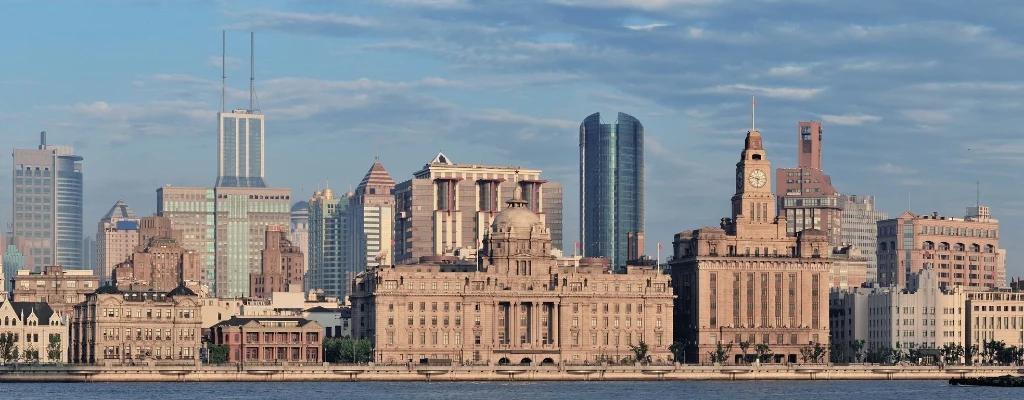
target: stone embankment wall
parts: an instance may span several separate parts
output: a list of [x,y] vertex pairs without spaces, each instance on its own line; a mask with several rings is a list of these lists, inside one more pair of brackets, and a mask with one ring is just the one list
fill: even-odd
[[0,366],[0,382],[217,382],[308,381],[503,381],[511,380],[554,381],[647,380],[944,380],[952,378],[1000,376],[1006,375],[1024,376],[1022,367],[993,366],[914,366],[858,364],[850,365],[801,364],[777,366],[715,366],[675,365],[653,366],[638,365],[534,366],[458,366],[297,364],[253,365],[149,365],[14,365]]

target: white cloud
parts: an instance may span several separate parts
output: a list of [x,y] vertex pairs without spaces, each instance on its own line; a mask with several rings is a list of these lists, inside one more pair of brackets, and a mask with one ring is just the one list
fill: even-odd
[[906,119],[919,124],[927,126],[931,126],[934,124],[939,124],[951,122],[952,118],[947,111],[937,110],[915,109],[909,109],[905,110],[901,110],[900,114]]
[[881,117],[870,115],[821,115],[822,121],[838,125],[859,125],[867,123],[873,123],[881,121]]
[[917,171],[913,169],[901,166],[896,165],[889,162],[884,163],[876,165],[870,168],[872,171],[885,174],[892,174],[907,175],[916,173]]
[[655,29],[668,26],[667,24],[659,23],[651,23],[653,24],[639,25],[630,25],[624,26],[630,30],[641,31],[651,31]]
[[792,66],[782,66],[780,67],[773,67],[768,71],[768,75],[780,77],[786,77],[803,76],[808,72],[808,68],[804,67]]
[[596,8],[628,8],[652,11],[662,10],[679,7],[707,6],[721,4],[725,0],[549,0],[551,3],[572,6]]
[[710,88],[700,89],[693,93],[716,94],[739,94],[743,93],[761,95],[765,97],[795,100],[806,100],[812,98],[826,90],[826,88],[801,88],[779,87],[768,87],[743,84],[732,84],[728,85],[721,85]]

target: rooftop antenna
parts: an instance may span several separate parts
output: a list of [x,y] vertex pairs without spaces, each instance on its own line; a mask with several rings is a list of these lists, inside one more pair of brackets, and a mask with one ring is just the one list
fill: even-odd
[[221,108],[221,113],[225,112],[226,102],[226,31],[222,30],[222,85]]
[[250,31],[250,105],[249,110],[252,111],[254,110],[255,95],[254,84],[254,33]]
[[752,95],[752,100],[751,121],[751,132],[755,132],[755,116],[756,100],[755,96]]

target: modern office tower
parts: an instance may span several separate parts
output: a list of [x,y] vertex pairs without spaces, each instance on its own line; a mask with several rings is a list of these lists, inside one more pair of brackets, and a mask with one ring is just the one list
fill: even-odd
[[97,228],[95,251],[97,255],[97,264],[94,270],[96,276],[103,282],[109,280],[115,266],[127,260],[134,251],[134,247],[138,244],[138,224],[141,218],[124,201],[118,200],[99,222]]
[[825,232],[831,245],[838,247],[844,244],[841,239],[842,210],[840,202],[840,195],[831,184],[830,176],[824,173],[821,168],[821,145],[823,132],[820,122],[798,122],[798,132],[797,139],[799,164],[797,168],[780,168],[776,170],[776,192],[778,213],[787,219],[787,233],[792,235],[806,229],[816,229]]
[[273,292],[302,292],[305,269],[305,256],[301,249],[293,244],[287,237],[288,228],[284,226],[270,226],[266,228],[264,248],[261,252],[261,269],[250,274],[249,292],[251,297],[260,298],[269,298]]
[[215,213],[216,201],[214,188],[198,187],[177,187],[168,185],[157,189],[157,215],[169,218],[172,228],[183,233],[182,246],[186,249],[194,251],[198,254],[200,267],[200,283],[208,287],[214,294],[217,262],[216,253],[216,232]]
[[531,211],[536,212],[552,232],[552,246],[562,247],[561,216],[561,185],[541,179],[541,170],[465,164],[455,164],[441,152],[422,169],[414,173],[413,178],[396,185],[395,190],[396,205],[394,258],[396,263],[410,263],[419,261],[419,257],[460,253],[471,253],[480,247],[484,235],[493,218],[501,211],[502,202],[510,198],[516,186],[521,189]]
[[218,177],[216,183],[216,187],[242,187],[263,188],[267,187],[265,180],[264,151],[265,147],[264,116],[257,111],[249,110],[234,110],[230,112],[218,112],[219,127],[218,158]]
[[907,211],[898,217],[877,222],[877,237],[878,245],[877,258],[878,282],[885,286],[906,287],[908,276],[927,267],[936,271],[940,285],[982,288],[1007,288],[1005,261],[1006,251],[999,247],[999,222],[990,217],[989,206],[967,207],[967,215],[963,218],[941,216],[936,212],[930,215],[915,215]]
[[303,264],[305,269],[304,273],[308,272],[309,265],[309,256],[308,252],[309,242],[308,226],[309,214],[309,202],[304,200],[294,204],[291,209],[291,222],[289,234],[289,238],[294,245],[301,249],[304,255],[305,259]]
[[263,248],[266,226],[288,226],[290,219],[290,189],[242,187],[197,188],[164,186],[158,190],[158,215],[170,218],[174,229],[183,231],[185,248],[200,253],[201,283],[207,285],[219,297],[243,297],[248,295],[250,273],[260,270],[260,252]]
[[[349,204],[344,213],[345,234],[344,239],[345,245],[343,257],[343,282],[350,282],[355,275],[369,267],[393,264],[392,247],[394,229],[393,225],[395,205],[395,182],[379,161],[376,159],[349,199]],[[346,289],[344,295],[350,294]]]
[[216,277],[214,291],[220,297],[243,297],[249,295],[249,273],[260,271],[261,266],[260,255],[265,243],[265,233],[268,226],[288,226],[290,222],[290,189],[249,187],[245,188],[217,187],[215,191],[216,199],[215,209],[216,241]]
[[627,114],[619,113],[616,122],[609,124],[602,123],[600,113],[594,113],[585,119],[580,126],[580,235],[583,255],[587,257],[605,257],[610,259],[614,268],[624,266],[627,260],[627,234],[644,231],[644,129],[639,120]]
[[[736,193],[731,199],[731,218],[721,218],[720,227],[709,226],[676,234],[673,242],[672,283],[676,290],[675,341],[685,344],[687,361],[709,362],[719,344],[747,342],[770,345],[775,362],[797,362],[801,349],[811,343],[820,343],[827,348],[829,339],[828,280],[833,263],[825,232],[808,228],[795,235],[786,234],[785,217],[776,217],[776,199],[771,190],[770,165],[759,132],[752,129],[748,133],[736,167]],[[735,345],[726,358],[732,362],[740,360],[743,355]]]
[[14,237],[28,239],[21,249],[25,254],[27,267],[34,268],[50,265],[60,265],[67,269],[84,269],[82,242],[83,234],[83,188],[82,157],[75,155],[72,146],[51,146],[46,144],[46,132],[42,132],[39,149],[15,149],[13,155],[13,170],[14,179],[13,192],[14,215],[12,228]]
[[870,283],[877,281],[877,266],[876,251],[878,246],[877,237],[877,221],[888,219],[888,213],[876,209],[874,196],[842,195],[839,200],[842,206],[841,223],[841,243],[855,245],[860,257],[867,260],[866,281]]
[[349,203],[349,196],[340,199],[334,197],[333,191],[329,188],[322,191],[316,191],[309,201],[309,257],[311,264],[308,269],[306,289],[320,289],[328,296],[341,297],[349,284],[343,280],[342,271],[342,254],[344,246],[344,211]]

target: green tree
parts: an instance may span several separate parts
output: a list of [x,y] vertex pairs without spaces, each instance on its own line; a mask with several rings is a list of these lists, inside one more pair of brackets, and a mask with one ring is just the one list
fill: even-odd
[[669,351],[673,354],[673,358],[680,363],[685,363],[685,345],[680,342],[673,342],[669,347]]
[[228,345],[216,345],[210,344],[208,347],[208,364],[222,364],[228,362],[229,358],[229,354],[230,348]]
[[979,347],[977,344],[972,344],[967,347],[968,352],[967,359],[969,364],[973,364],[977,360],[980,358]]
[[830,362],[839,363],[848,362],[847,349],[847,345],[844,343],[838,342],[834,342],[830,344],[831,349],[830,354]]
[[634,354],[635,360],[642,363],[646,361],[648,355],[649,347],[645,342],[641,340],[636,346],[629,344],[629,348]]
[[713,363],[724,363],[728,358],[728,356],[731,351],[733,344],[729,343],[723,346],[722,343],[718,343],[715,350],[709,352],[709,357]]
[[828,353],[828,348],[820,343],[814,343],[812,348],[811,355],[811,360],[815,363],[823,363]]
[[6,334],[0,334],[0,358],[7,364],[15,362],[19,359],[19,351],[18,347],[15,343],[15,338],[13,333],[8,333]]
[[866,340],[855,340],[850,343],[850,348],[852,352],[856,362],[861,362],[861,360],[864,355],[863,350],[866,344]]
[[764,363],[769,363],[774,356],[768,344],[762,343],[755,346],[755,353],[759,362]]
[[23,352],[22,358],[27,362],[38,362],[39,358],[39,350],[32,348],[26,348]]
[[1024,353],[1024,349],[1016,346],[1011,346],[1009,347],[1005,347],[998,352],[996,356],[997,361],[1001,364],[1006,365],[1015,365],[1019,364],[1021,358]]
[[51,362],[57,362],[61,360],[62,354],[61,338],[59,334],[50,334],[47,349],[47,360]]
[[942,358],[944,363],[951,364],[960,362],[964,354],[965,350],[963,344],[958,344],[946,343],[941,349]]
[[372,361],[372,344],[369,340],[363,339],[354,339],[347,337],[342,338],[329,338],[324,340],[324,357],[325,361],[333,363],[359,363]]
[[744,362],[749,362],[748,355],[748,350],[751,346],[751,342],[749,341],[743,341],[739,342],[739,348],[740,348],[742,352],[743,358],[742,358]]

